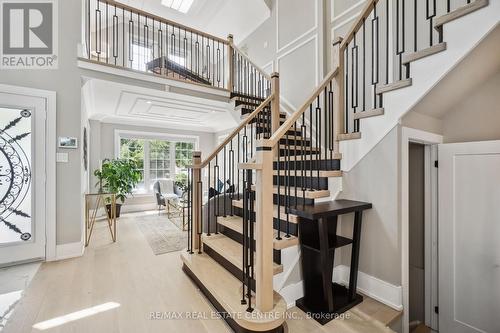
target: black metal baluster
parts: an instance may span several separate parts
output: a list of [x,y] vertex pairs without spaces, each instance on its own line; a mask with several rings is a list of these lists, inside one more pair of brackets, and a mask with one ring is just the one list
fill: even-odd
[[[211,216],[210,212],[211,212],[210,206],[210,202],[209,201],[207,204],[207,228],[208,228],[207,232],[207,236],[211,236]],[[211,161],[209,161],[208,166],[208,185],[209,191],[208,189],[209,198],[208,200],[210,201],[210,197],[211,177]],[[213,194],[216,195],[216,194],[214,190]],[[215,186],[214,185],[214,189],[215,191]]]
[[243,174],[243,218],[243,226],[242,253],[242,294],[241,305],[247,304],[246,298],[247,266],[247,245],[248,241],[247,234],[249,219],[249,213],[250,215],[248,204],[248,196],[247,185],[245,181],[246,175],[244,171]]
[[[317,172],[317,184],[319,188],[319,167],[321,156],[320,152],[321,150],[320,146],[321,138],[321,113],[320,100],[320,96],[318,95],[316,99],[316,123],[315,125],[317,130],[316,131],[316,151],[315,153],[316,157],[316,161],[318,164],[316,168]],[[313,182],[314,181],[313,174],[311,174],[311,182]]]
[[226,189],[226,183],[227,185],[226,177],[227,159],[226,153],[226,149],[227,145],[225,145],[223,149],[223,161],[224,165],[223,176],[223,192],[224,196],[223,201],[223,217],[226,217],[226,202],[227,200],[225,199]]
[[[242,149],[240,139],[240,132],[238,132],[237,139],[238,145],[237,158],[238,166],[240,162],[241,161],[240,157]],[[237,170],[237,182],[238,186],[236,187],[237,191],[237,199],[239,202],[240,198],[240,172],[241,171]]]
[[[279,194],[281,190],[281,176],[280,178],[281,170],[281,152],[280,145],[278,142],[278,147],[275,149],[278,149],[277,164],[276,162],[277,168],[277,176],[278,174],[277,181],[277,212],[278,230],[276,239],[281,241],[281,197]],[[284,169],[288,168],[285,165]]]
[[[305,156],[306,150],[305,143],[307,139],[307,130],[305,120],[306,122],[305,115],[305,111],[302,115],[301,132],[300,136],[301,140],[301,148],[302,152],[301,157],[301,174],[302,180],[301,187],[302,195],[302,199],[305,200],[306,183],[305,178],[306,180],[306,175]],[[298,160],[296,159],[294,164],[298,163]],[[312,160],[310,160],[309,163],[312,163]]]
[[[386,46],[386,77],[385,84],[389,84],[389,55],[390,57],[389,50],[389,39],[390,41],[389,24],[390,19],[389,12],[389,4],[390,4],[389,0],[386,0],[386,11],[385,15],[386,19],[386,40],[385,38]],[[400,0],[395,0],[398,1]]]
[[[362,111],[366,111],[366,31],[365,18],[363,18],[363,25],[362,23],[363,30],[362,49],[363,47],[362,64],[363,69],[362,78],[362,91],[363,95],[362,102]],[[358,130],[359,132],[359,120],[356,120]]]
[[[346,88],[345,91],[345,98],[344,123],[345,129],[344,133],[349,133],[349,103],[349,96],[348,89]],[[345,87],[347,87],[349,87],[349,45],[348,43],[346,47],[345,66]]]
[[[293,136],[295,153],[294,160],[294,180],[294,184],[295,208],[297,208],[297,202],[298,192],[297,187],[298,174],[297,165],[298,159],[298,155],[297,155],[299,151],[297,145],[297,139],[298,141],[297,132],[297,120],[294,124],[294,132]],[[300,155],[302,155],[304,151],[300,150]],[[305,181],[303,180],[305,179],[301,178],[301,182]],[[289,163],[289,168],[291,168],[291,166]]]
[[97,1],[97,6],[95,14],[96,14],[96,24],[95,22],[96,28],[96,47],[97,61],[100,61],[101,47],[102,47],[101,43],[102,43],[101,37],[102,29],[101,18],[100,1]]
[[[255,214],[250,213],[249,226],[249,235],[248,239],[249,257],[248,274],[247,293],[248,303],[247,312],[253,312],[252,303],[252,291],[251,287],[254,276],[254,253],[255,249],[254,234],[254,228]],[[249,195],[249,211],[252,212],[254,211],[254,197],[255,193],[251,190],[252,184],[252,170],[247,170],[247,187]]]
[[234,193],[236,189],[236,186],[234,182],[235,165],[234,160],[233,139],[231,139],[230,146],[229,156],[230,160],[230,174],[229,178],[231,183],[229,188],[230,192],[231,205],[231,214],[229,215],[233,216],[234,214],[234,207],[232,203],[233,203],[234,197]]
[[332,87],[332,81],[330,81],[329,96],[329,100],[330,120],[330,127],[329,125],[330,133],[329,137],[330,139],[330,159],[333,159],[334,151],[334,144],[335,140],[334,135],[334,121],[335,123],[334,116],[334,93]]
[[414,14],[414,52],[416,52],[418,48],[418,19],[417,4],[417,0],[414,0],[413,8]]
[[[291,149],[288,135],[286,138],[286,154],[285,158],[287,161],[287,167],[285,171],[286,181],[285,191],[284,191],[286,196],[285,200],[286,204],[286,233],[285,237],[290,239],[290,212],[291,202],[290,204],[291,196],[290,174],[291,170]],[[296,152],[294,152],[294,156],[296,159]],[[278,190],[279,195],[282,194]]]
[[[310,154],[309,158],[310,162],[309,161],[310,167],[310,174],[308,178],[311,180],[313,173],[313,143],[313,123],[314,125],[313,119],[312,104],[311,104],[309,109],[309,113],[310,119],[309,117],[310,124],[309,128],[310,134]],[[312,181],[310,181],[310,185],[309,186],[311,191],[313,190],[312,183]],[[305,197],[305,192],[304,194],[304,199]]]
[[215,179],[214,180],[214,187],[216,195],[214,198],[214,202],[215,208],[214,207],[215,218],[216,234],[218,234],[218,230],[217,226],[218,222],[218,218],[220,215],[220,195],[218,195],[219,188],[220,174],[220,170],[218,162],[218,153],[215,157],[215,162],[214,175]]
[[113,42],[112,40],[113,46],[112,45],[114,61],[115,66],[117,65],[118,51],[118,46],[119,30],[118,23],[119,25],[117,13],[117,8],[115,4],[114,6],[113,25]]
[[375,5],[374,7],[372,23],[372,46],[371,59],[372,63],[371,64],[372,68],[371,75],[371,82],[373,86],[373,109],[377,108],[377,98],[376,89],[379,82],[379,61],[380,57],[379,38],[379,18],[377,14],[377,6]]
[[[198,245],[199,243],[198,250],[198,254],[202,254],[201,244],[202,244],[201,240],[202,230],[203,210],[203,185],[202,180],[198,181],[198,198],[197,198],[199,206],[198,208],[199,214],[197,229],[198,239]],[[200,172],[199,170],[196,172]]]

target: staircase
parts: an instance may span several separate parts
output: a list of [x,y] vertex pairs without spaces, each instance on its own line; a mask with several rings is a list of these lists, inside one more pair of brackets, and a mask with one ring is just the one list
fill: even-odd
[[[297,246],[302,241],[298,226],[313,211],[342,207],[342,203],[334,201],[334,190],[329,179],[342,177],[341,160],[347,156],[349,167],[353,164],[353,156],[376,144],[385,133],[369,121],[394,122],[402,112],[391,98],[399,91],[398,100],[420,97],[404,95],[414,86],[412,75],[420,76],[418,63],[448,50],[454,41],[447,41],[445,33],[448,24],[478,11],[499,9],[485,0],[453,0],[415,1],[409,6],[402,0],[368,0],[359,17],[345,36],[333,43],[333,68],[301,107],[291,114],[281,113],[279,73],[268,75],[234,45],[232,36],[224,40],[112,1],[94,0],[88,2],[88,12],[97,28],[102,23],[104,14],[111,24],[104,35],[91,33],[91,20],[88,24],[86,47],[88,61],[134,70],[142,70],[125,45],[119,47],[118,41],[137,28],[139,36],[157,36],[160,42],[153,41],[153,53],[143,55],[145,69],[151,74],[208,86],[228,92],[237,118],[242,121],[209,156],[202,158],[201,153],[194,153],[188,177],[189,188],[188,237],[187,251],[182,253],[183,269],[195,282],[235,332],[283,332],[287,302],[273,287],[274,278],[289,268],[282,263],[282,251]],[[169,55],[183,54],[188,61],[184,64],[175,63]],[[351,246],[353,239],[337,238],[339,246]],[[389,3],[393,3],[395,19],[391,24]],[[129,21],[128,26],[118,24],[120,16]],[[318,204],[325,201],[333,204]]]

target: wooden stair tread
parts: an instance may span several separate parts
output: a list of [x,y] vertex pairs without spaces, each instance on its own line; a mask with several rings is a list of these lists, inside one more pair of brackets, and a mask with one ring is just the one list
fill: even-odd
[[[225,217],[219,217],[217,222],[221,225],[239,233],[239,234],[243,234],[243,218],[239,216],[229,216]],[[298,238],[294,236],[287,238],[283,236],[281,240],[276,239],[278,231],[274,230],[273,248],[276,250],[279,250],[293,246],[298,245]]]
[[[299,169],[295,170],[290,170],[290,173],[285,170],[281,170],[279,171],[279,175],[283,176],[287,176],[288,174],[293,177],[297,176],[298,177],[302,177],[302,174],[304,174],[304,177],[317,177],[318,175],[318,171],[314,170],[311,173],[311,170],[305,170],[303,171]],[[327,178],[334,177],[342,177],[342,171],[340,170],[319,170],[319,177],[323,177]],[[278,175],[278,171],[274,169],[273,174],[274,175]]]
[[289,211],[299,216],[310,220],[314,220],[320,218],[350,213],[353,212],[360,211],[372,208],[372,204],[370,203],[348,200],[341,199],[326,202],[316,203],[313,205],[301,205],[296,208],[292,206]]
[[437,44],[419,51],[403,55],[402,60],[402,64],[404,65],[417,60],[430,56],[443,51],[446,50],[447,46],[446,42],[442,42],[442,43]]
[[384,115],[384,108],[378,108],[374,109],[364,111],[353,113],[353,118],[354,120],[368,118],[368,117],[372,117]]
[[[297,189],[297,197],[304,197],[307,199],[313,199],[329,197],[330,195],[330,191],[328,190],[306,190],[304,191],[300,189]],[[278,187],[276,186],[273,187],[273,194],[287,195],[288,189],[284,185],[280,187],[279,192],[278,191]],[[252,190],[254,191],[256,190],[256,186],[252,184]],[[295,189],[292,189],[294,190],[290,190],[291,194],[295,195]]]
[[[302,161],[302,160],[306,161],[310,160],[314,161],[318,160],[322,161],[327,160],[341,160],[342,158],[342,154],[340,153],[333,153],[332,159],[331,157],[330,159],[330,154],[328,151],[328,157],[326,160],[324,157],[324,151],[319,157],[318,154],[304,154],[295,156],[290,156],[290,161]],[[279,158],[280,162],[287,162],[288,158],[287,156],[285,160],[285,156],[282,156]],[[278,157],[274,157],[274,162],[278,161]],[[304,158],[301,157],[303,156]]]
[[[286,221],[287,219],[287,214],[285,208],[286,207],[280,206],[280,211],[279,218],[278,216],[278,206],[274,204],[273,212],[273,216],[274,218],[278,218],[282,221]],[[288,213],[288,218],[291,224],[292,223],[297,224],[299,219],[298,216],[290,213],[289,215]],[[233,206],[239,208],[243,209],[243,200],[233,200]]]
[[381,94],[395,90],[407,87],[412,85],[412,79],[408,78],[384,85],[378,85],[376,88],[376,94]]
[[[202,238],[204,244],[208,246],[213,250],[226,259],[235,266],[242,270],[243,265],[242,256],[242,245],[226,236],[222,234],[213,234],[210,236],[203,235]],[[283,266],[277,263],[273,263],[273,272],[275,275],[283,272]]]
[[436,29],[440,28],[444,24],[459,18],[484,7],[489,5],[489,0],[475,0],[475,1],[460,7],[448,13],[438,17],[435,20],[434,26]]
[[276,292],[274,292],[274,306],[271,311],[257,316],[255,312],[251,313],[246,312],[247,305],[241,305],[241,282],[229,272],[220,265],[207,254],[190,254],[184,251],[181,254],[181,258],[184,264],[194,275],[223,308],[227,313],[236,314],[233,318],[239,326],[248,330],[259,331],[263,331],[270,330],[279,326],[284,322],[284,318],[287,308],[286,301]]
[[[300,144],[294,145],[296,144],[289,144],[288,146],[285,144],[280,144],[279,148],[282,150],[287,150],[289,146],[289,150],[297,151],[301,151],[302,150],[302,146]],[[312,152],[316,154],[320,151],[320,147],[304,146],[304,153],[310,152],[308,153],[311,153]],[[324,154],[323,152],[322,155]]]
[[[280,112],[280,118],[282,119],[286,118],[287,114],[286,116],[286,113]],[[243,120],[247,118],[248,118],[249,114],[244,114],[239,117]],[[259,118],[257,117],[253,118],[257,120]]]
[[337,138],[339,142],[340,141],[343,141],[359,139],[361,138],[361,132],[353,132],[355,133],[351,133],[339,134]]

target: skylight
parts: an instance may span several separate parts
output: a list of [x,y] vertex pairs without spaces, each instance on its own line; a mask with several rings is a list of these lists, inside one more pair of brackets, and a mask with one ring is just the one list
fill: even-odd
[[195,0],[162,0],[162,5],[166,6],[167,7],[178,11],[184,14],[188,12],[192,5],[194,1]]

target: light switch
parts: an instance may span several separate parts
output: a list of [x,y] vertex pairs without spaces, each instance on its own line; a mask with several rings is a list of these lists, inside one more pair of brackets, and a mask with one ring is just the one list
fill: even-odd
[[69,158],[68,153],[57,153],[56,156],[56,161],[59,163],[67,163],[69,162]]

